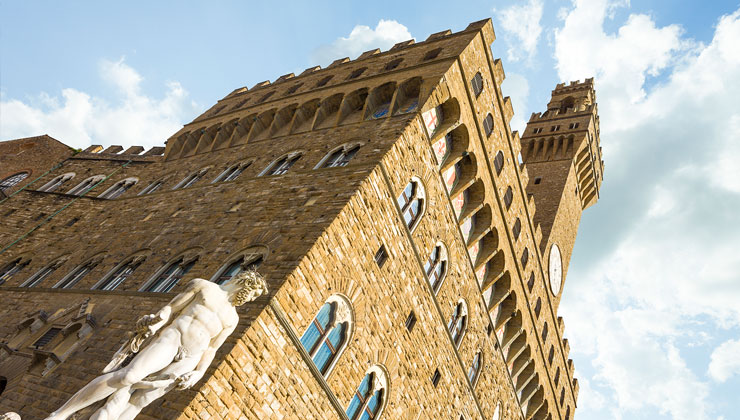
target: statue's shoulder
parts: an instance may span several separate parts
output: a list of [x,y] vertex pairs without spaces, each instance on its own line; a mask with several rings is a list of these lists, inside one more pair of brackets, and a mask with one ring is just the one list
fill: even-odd
[[192,280],[191,280],[188,286],[188,289],[193,290],[201,290],[205,288],[211,288],[214,286],[218,287],[215,283],[211,282],[211,281],[200,278],[196,278]]

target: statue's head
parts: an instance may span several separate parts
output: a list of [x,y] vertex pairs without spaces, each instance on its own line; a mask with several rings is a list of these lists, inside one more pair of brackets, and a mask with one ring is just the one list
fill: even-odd
[[234,306],[240,306],[248,302],[254,301],[260,296],[268,292],[267,284],[263,276],[255,270],[246,270],[235,275],[228,283],[229,286],[237,286],[235,288],[236,292],[232,295],[231,302]]

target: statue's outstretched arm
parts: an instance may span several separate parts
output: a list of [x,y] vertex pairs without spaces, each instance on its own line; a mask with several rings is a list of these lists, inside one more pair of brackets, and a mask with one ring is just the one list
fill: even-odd
[[203,354],[198,364],[194,370],[186,373],[179,377],[177,387],[180,389],[190,388],[201,379],[212,362],[218,350],[235,329],[235,325],[223,329],[218,335],[211,340],[208,347]]

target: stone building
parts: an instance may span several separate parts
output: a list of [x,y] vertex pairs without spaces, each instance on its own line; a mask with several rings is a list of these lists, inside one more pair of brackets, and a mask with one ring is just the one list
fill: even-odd
[[492,57],[493,26],[485,19],[457,33],[438,32],[422,42],[405,41],[385,52],[370,50],[354,60],[344,59],[232,92],[167,140],[165,148],[92,147],[78,152],[47,136],[0,142],[0,302],[0,412],[15,411],[25,420],[43,419],[95,376],[110,360],[140,315],[159,309],[193,277],[223,282],[241,270],[254,266],[268,279],[269,293],[240,308],[241,323],[216,357],[206,376],[192,389],[170,393],[144,410],[139,419],[547,419],[570,420],[576,407],[578,386],[558,306],[582,210],[597,201],[603,172],[593,80],[557,85],[545,113],[533,114],[522,138],[509,128],[513,108],[499,87],[505,77],[501,61]]

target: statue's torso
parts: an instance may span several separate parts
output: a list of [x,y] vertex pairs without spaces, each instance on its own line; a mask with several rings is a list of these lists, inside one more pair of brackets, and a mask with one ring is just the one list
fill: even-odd
[[211,340],[225,330],[232,331],[238,322],[238,315],[234,306],[229,302],[228,294],[215,284],[202,279],[202,283],[196,285],[198,289],[190,303],[177,314],[174,314],[174,318],[169,327],[177,329],[181,335],[181,345],[191,352],[205,351]]

